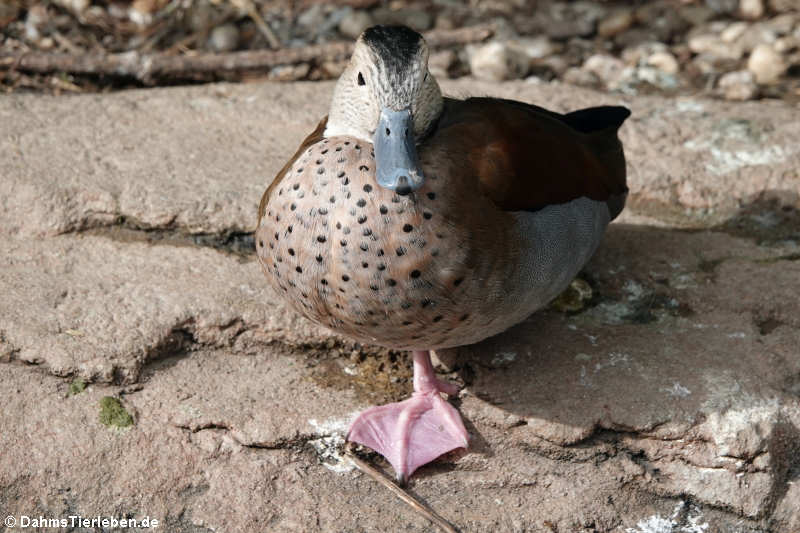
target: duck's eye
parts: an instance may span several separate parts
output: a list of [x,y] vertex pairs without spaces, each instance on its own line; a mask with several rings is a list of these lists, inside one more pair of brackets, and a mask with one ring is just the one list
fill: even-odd
[[361,72],[358,73],[357,81],[359,86],[363,86],[365,85],[365,81],[363,76]]

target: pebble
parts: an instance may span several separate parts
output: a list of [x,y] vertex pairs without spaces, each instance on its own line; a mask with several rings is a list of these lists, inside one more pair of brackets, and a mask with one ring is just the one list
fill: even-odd
[[777,82],[787,69],[787,66],[782,56],[777,52],[769,44],[759,44],[752,52],[748,60],[747,65],[748,70],[753,73],[758,84],[771,84]]
[[448,78],[450,69],[457,62],[457,55],[455,51],[447,49],[439,51],[430,54],[428,62],[428,68],[432,75],[437,78]]
[[433,17],[425,10],[409,8],[393,9],[389,7],[383,6],[377,8],[372,11],[372,15],[376,23],[381,24],[405,25],[419,32],[426,31],[432,27],[433,23]]
[[668,52],[664,51],[665,52],[657,52],[649,56],[646,60],[647,65],[653,66],[660,71],[667,74],[676,74],[679,70],[679,64],[675,56]]
[[634,18],[632,10],[628,9],[623,9],[613,12],[598,23],[597,32],[601,37],[613,37],[629,29],[634,24]]
[[688,45],[691,51],[697,54],[708,54],[720,59],[740,60],[744,54],[743,48],[735,43],[729,43],[723,42],[719,36],[712,34],[699,34],[689,38]]
[[363,31],[374,24],[373,18],[367,11],[359,10],[354,10],[345,15],[339,23],[338,29],[341,34],[351,39],[355,39],[360,36]]
[[489,81],[498,81],[523,78],[530,70],[530,61],[526,56],[500,42],[495,41],[482,45],[468,47],[469,62],[472,73],[476,78]]
[[743,101],[752,99],[756,97],[758,93],[758,87],[755,81],[755,78],[751,72],[746,70],[741,70],[724,74],[719,80],[718,87],[725,99],[736,101]]
[[745,22],[735,22],[731,24],[720,33],[720,38],[723,42],[727,43],[731,43],[736,41],[749,29],[749,24]]
[[594,74],[607,85],[612,85],[619,80],[625,66],[622,60],[612,56],[604,54],[594,54],[587,59],[583,65],[583,69]]
[[739,7],[739,15],[743,18],[749,20],[758,20],[764,13],[764,7],[763,0],[740,0]]
[[601,81],[594,73],[582,68],[574,67],[569,67],[564,73],[562,77],[564,82],[575,85],[587,87],[598,87],[601,85]]
[[234,50],[238,47],[240,34],[237,25],[228,23],[215,27],[211,32],[208,39],[208,47],[212,50],[218,52],[229,52]]

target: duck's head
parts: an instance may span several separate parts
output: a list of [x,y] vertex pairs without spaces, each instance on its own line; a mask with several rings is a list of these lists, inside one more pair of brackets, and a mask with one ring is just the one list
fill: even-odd
[[376,160],[376,180],[379,185],[402,194],[407,194],[421,187],[424,181],[416,150],[416,142],[432,127],[442,110],[443,100],[437,83],[427,69],[428,49],[422,36],[409,28],[401,26],[375,26],[368,29],[359,37],[348,65],[336,85],[324,136],[350,135],[372,143]]

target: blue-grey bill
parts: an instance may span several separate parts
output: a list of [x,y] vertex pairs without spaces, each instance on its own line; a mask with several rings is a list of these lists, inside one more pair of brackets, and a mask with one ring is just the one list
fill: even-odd
[[424,184],[424,177],[418,161],[413,130],[413,119],[410,108],[397,111],[387,108],[382,108],[378,126],[374,134],[373,143],[376,161],[376,180],[379,185],[404,195],[419,189]]

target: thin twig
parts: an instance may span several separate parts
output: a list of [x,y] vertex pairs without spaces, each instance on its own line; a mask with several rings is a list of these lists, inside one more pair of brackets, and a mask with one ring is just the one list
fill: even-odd
[[[0,53],[0,71],[17,69],[22,71],[42,73],[63,72],[74,74],[87,74],[131,77],[147,84],[162,76],[184,77],[196,74],[265,69],[277,66],[309,62],[321,62],[345,59],[352,51],[353,45],[350,41],[276,50],[255,50],[219,54],[203,53],[195,55],[172,55],[163,53],[143,54],[133,51],[117,54],[94,54],[74,55],[59,53],[20,52],[10,53]],[[477,26],[451,30],[433,30],[425,35],[428,45],[435,48],[486,40],[492,33],[491,26]]]
[[372,466],[357,456],[353,450],[353,443],[348,442],[345,447],[345,451],[347,456],[359,470],[387,488],[396,496],[407,504],[415,511],[427,519],[440,529],[443,533],[458,533],[454,526],[453,526],[429,507],[415,498]]
[[264,20],[252,0],[236,0],[243,4],[245,9],[250,17],[267,40],[272,49],[278,49],[282,46],[280,41],[274,32]]

